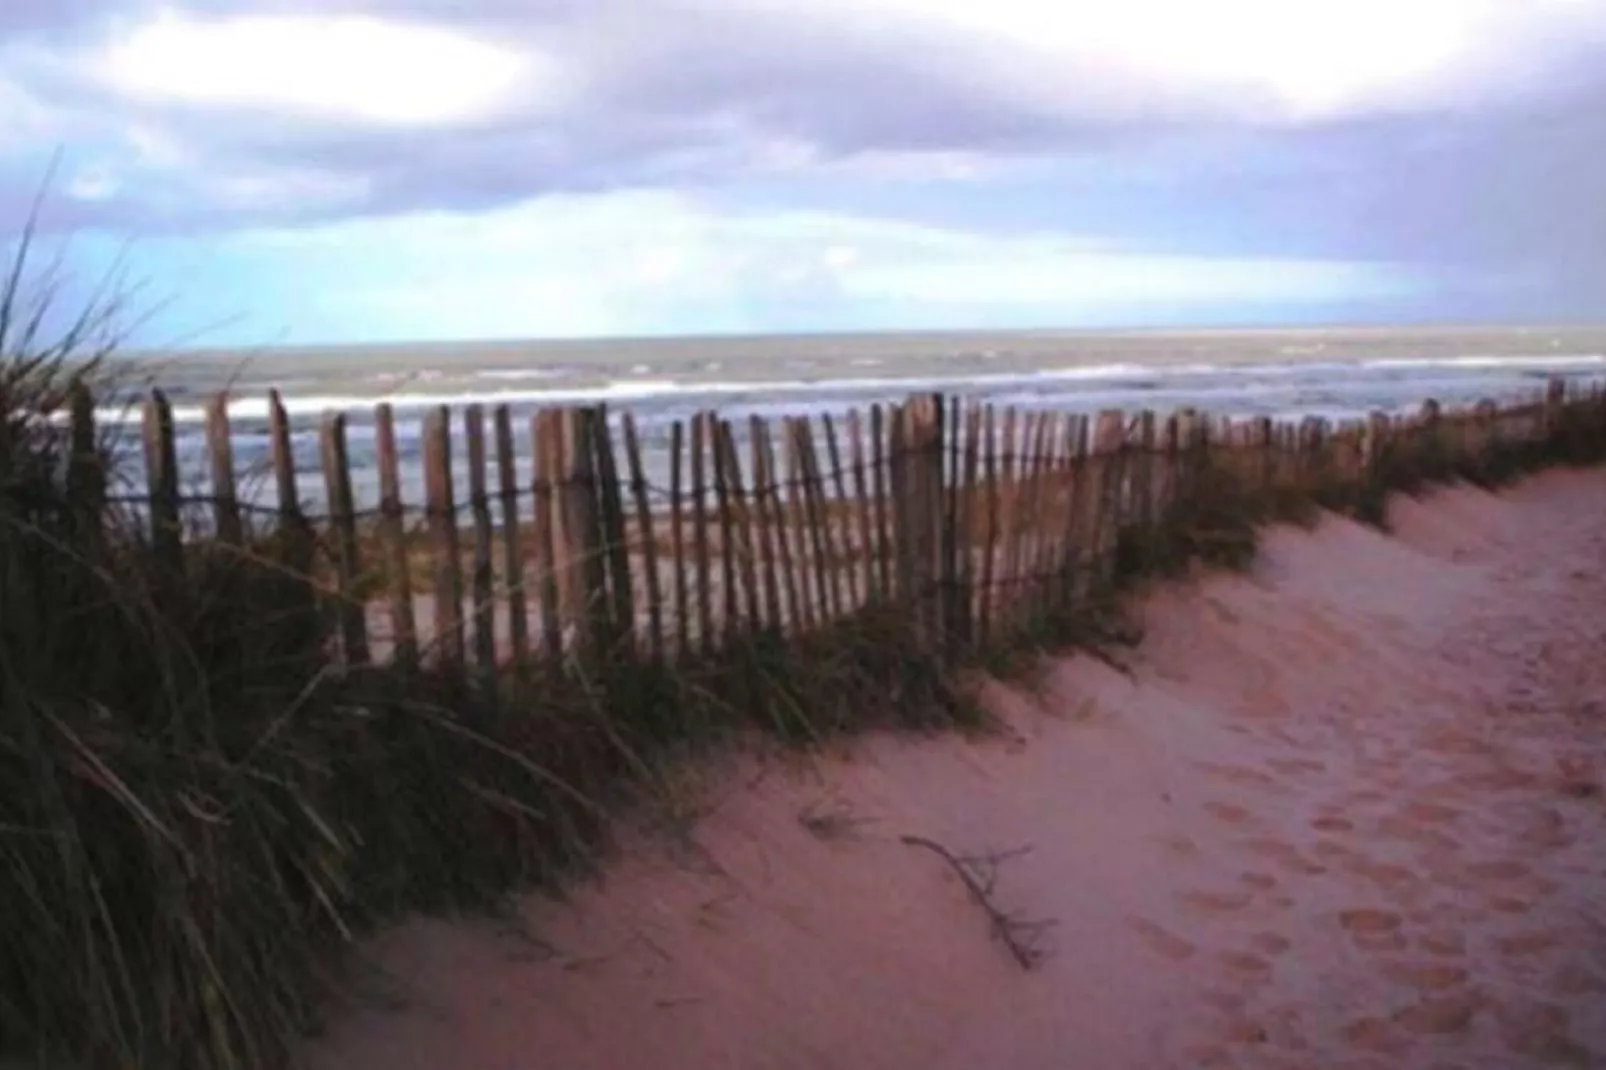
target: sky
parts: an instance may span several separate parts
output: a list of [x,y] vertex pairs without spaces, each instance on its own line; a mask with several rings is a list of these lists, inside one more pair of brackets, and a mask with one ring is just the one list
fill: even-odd
[[593,0],[4,0],[0,5],[0,234],[19,234],[43,188],[38,264],[63,266],[62,302],[81,300],[115,268],[115,286],[133,286],[142,344],[215,346],[443,339],[919,329],[1606,320],[1606,0]]

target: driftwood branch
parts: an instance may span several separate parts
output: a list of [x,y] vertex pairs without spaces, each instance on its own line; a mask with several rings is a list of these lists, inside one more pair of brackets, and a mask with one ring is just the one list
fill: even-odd
[[987,915],[992,934],[1003,943],[1023,970],[1030,970],[1045,957],[1040,945],[1043,934],[1055,923],[1051,920],[1026,920],[1000,910],[992,900],[1001,862],[1027,853],[1031,848],[1026,847],[980,856],[957,856],[939,843],[921,836],[905,835],[900,838],[903,843],[931,851],[946,861],[960,878],[972,898]]

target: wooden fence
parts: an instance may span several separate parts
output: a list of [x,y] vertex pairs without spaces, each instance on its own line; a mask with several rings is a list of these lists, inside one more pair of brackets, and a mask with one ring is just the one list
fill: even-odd
[[[749,419],[743,428],[708,412],[671,428],[668,486],[649,484],[634,419],[592,406],[543,411],[518,428],[506,407],[431,410],[423,427],[424,502],[402,500],[394,416],[385,404],[375,414],[379,501],[354,501],[345,414],[328,414],[319,427],[326,515],[307,515],[291,451],[291,426],[278,395],[271,396],[269,426],[277,500],[269,524],[328,593],[341,663],[352,668],[382,660],[492,678],[506,666],[625,658],[667,663],[705,656],[760,635],[806,636],[873,609],[891,607],[932,656],[958,659],[1093,594],[1132,534],[1159,533],[1206,472],[1226,473],[1257,502],[1329,489],[1341,497],[1378,489],[1406,457],[1426,468],[1475,460],[1497,445],[1512,448],[1549,442],[1569,412],[1599,417],[1599,388],[1573,391],[1558,380],[1531,400],[1444,413],[1431,401],[1413,416],[1295,423],[1109,411],[1092,416],[1003,409],[926,394],[834,418]],[[144,403],[142,440],[149,495],[141,495],[154,554],[182,573],[188,547],[202,540],[250,549],[261,535],[260,512],[240,499],[226,398],[213,399],[206,425],[210,493],[199,498],[182,495],[170,405],[157,391]],[[75,442],[94,441],[94,406],[83,397],[72,408]],[[105,495],[104,481],[85,465],[73,475],[85,496]]]

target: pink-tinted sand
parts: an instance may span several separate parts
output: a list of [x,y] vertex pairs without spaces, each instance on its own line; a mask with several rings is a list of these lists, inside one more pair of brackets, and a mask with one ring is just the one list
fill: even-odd
[[[533,898],[522,905],[523,936],[505,924],[412,921],[366,947],[387,978],[341,1013],[307,1055],[319,1070],[759,1070],[772,1067],[925,1068],[1459,1067],[1606,1066],[1606,474],[1551,472],[1498,497],[1460,488],[1394,506],[1395,538],[1329,518],[1314,531],[1274,530],[1251,576],[1214,576],[1154,593],[1139,607],[1148,635],[1127,657],[1132,678],[1090,657],[1058,660],[1032,690],[988,684],[986,700],[1009,726],[1003,739],[870,739],[805,763],[746,758],[709,766],[688,796],[704,808],[682,837],[633,833],[603,882],[578,889],[567,904]],[[926,836],[963,856],[1032,848],[998,863],[995,903],[1025,921],[1052,920],[1038,968],[1022,972],[942,858],[899,839]]]

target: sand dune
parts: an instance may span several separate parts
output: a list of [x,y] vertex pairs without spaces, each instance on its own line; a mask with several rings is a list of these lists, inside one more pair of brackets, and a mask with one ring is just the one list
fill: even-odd
[[[1459,488],[1395,507],[1395,539],[1331,518],[1312,532],[1272,531],[1253,575],[1207,579],[1154,594],[1139,607],[1149,632],[1124,673],[1088,657],[1058,660],[1031,689],[987,684],[987,700],[1009,727],[1002,737],[975,743],[874,738],[811,762],[745,759],[707,770],[704,814],[680,836],[636,833],[604,883],[579,889],[568,902],[526,901],[524,937],[487,923],[412,922],[369,945],[389,1001],[357,1000],[308,1054],[316,1067],[458,1070],[834,1067],[839,1068],[1490,1067],[1606,1065],[1606,475],[1551,472],[1499,497]],[[1025,972],[996,940],[949,864],[904,837],[923,836],[961,856],[999,854],[991,901],[1021,920],[1057,923],[1016,933],[1045,956]]]

